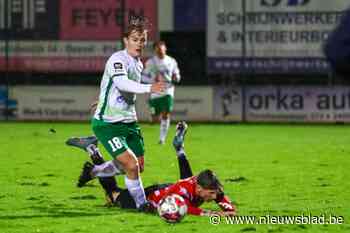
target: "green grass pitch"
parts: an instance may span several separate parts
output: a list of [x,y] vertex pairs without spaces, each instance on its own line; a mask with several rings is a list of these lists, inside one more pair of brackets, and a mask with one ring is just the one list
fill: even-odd
[[[196,233],[207,232],[313,232],[350,232],[350,126],[344,125],[214,125],[196,124],[190,125],[185,144],[187,154],[195,173],[205,168],[213,169],[222,181],[226,192],[237,205],[240,215],[258,216],[311,215],[315,216],[326,215],[341,216],[346,223],[339,225],[312,225],[292,224],[286,225],[226,224],[224,220],[218,226],[211,225],[207,217],[186,216],[182,223],[170,225],[164,222],[157,216],[105,207],[103,193],[95,180],[89,186],[79,189],[75,185],[83,163],[87,158],[86,154],[78,149],[65,146],[64,141],[71,136],[90,135],[90,124],[77,123],[0,123],[0,233],[7,233],[71,233],[159,232],[192,232]],[[171,128],[167,144],[163,146],[157,144],[159,125],[141,124],[146,145],[146,170],[142,175],[145,186],[159,182],[172,182],[178,179],[177,161],[169,140],[174,134],[174,124]],[[205,204],[203,208],[217,208],[215,204]],[[122,177],[118,177],[119,185],[124,186]],[[105,158],[110,158],[102,148]]]

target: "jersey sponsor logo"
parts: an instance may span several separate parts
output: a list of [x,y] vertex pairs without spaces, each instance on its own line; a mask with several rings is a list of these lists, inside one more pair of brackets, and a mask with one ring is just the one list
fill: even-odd
[[118,70],[121,71],[123,70],[123,64],[119,62],[115,62],[117,63],[114,63],[114,68],[117,72]]
[[117,62],[113,64],[114,70],[114,71],[116,74],[116,76],[126,75],[126,73],[125,73],[123,64],[121,62]]

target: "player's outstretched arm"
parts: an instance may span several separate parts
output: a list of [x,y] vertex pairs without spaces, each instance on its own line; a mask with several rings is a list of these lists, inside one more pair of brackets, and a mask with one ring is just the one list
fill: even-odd
[[151,92],[151,85],[149,84],[141,84],[132,80],[130,80],[126,78],[114,78],[114,82],[119,90],[132,93],[138,94],[147,93]]
[[165,83],[163,82],[158,82],[151,84],[142,84],[126,78],[115,78],[114,81],[119,90],[132,93],[139,94],[154,92],[163,92],[165,89]]
[[181,79],[180,71],[178,67],[178,65],[176,61],[177,60],[174,60],[175,66],[175,67],[172,77],[172,82],[175,83],[179,83]]

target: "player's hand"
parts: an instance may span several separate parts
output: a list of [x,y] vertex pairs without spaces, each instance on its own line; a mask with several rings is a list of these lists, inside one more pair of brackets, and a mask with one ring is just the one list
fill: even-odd
[[98,103],[98,101],[94,101],[90,106],[90,110],[91,114],[94,114],[96,110]]
[[216,215],[224,217],[227,216],[235,216],[236,214],[236,212],[234,211],[211,211],[210,210],[209,215]]
[[154,93],[159,93],[163,92],[166,88],[166,83],[162,81],[158,81],[160,82],[153,83],[151,86],[151,92]]
[[172,83],[177,84],[175,83],[179,83],[180,80],[179,80],[177,75],[175,74],[173,74],[171,79],[172,81]]
[[159,72],[155,78],[155,82],[159,82],[164,81],[164,78]]
[[222,211],[221,216],[234,216],[238,214],[234,211]]

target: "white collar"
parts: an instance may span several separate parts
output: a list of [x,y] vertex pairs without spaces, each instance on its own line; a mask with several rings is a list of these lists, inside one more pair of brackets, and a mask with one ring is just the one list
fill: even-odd
[[137,58],[133,57],[128,53],[126,48],[123,50],[126,55],[128,59],[134,62],[137,61],[135,62],[140,62],[141,59],[138,57]]
[[157,59],[155,60],[161,61],[165,61],[166,60],[168,56],[166,54],[163,59],[160,58],[156,55],[153,56]]

